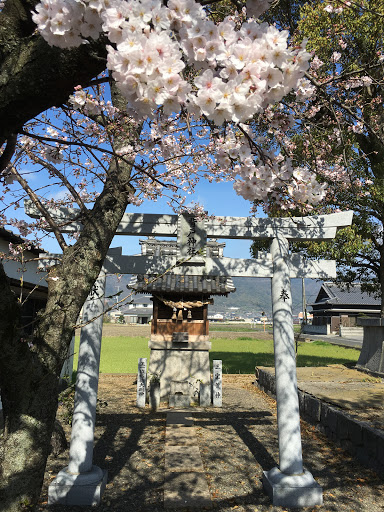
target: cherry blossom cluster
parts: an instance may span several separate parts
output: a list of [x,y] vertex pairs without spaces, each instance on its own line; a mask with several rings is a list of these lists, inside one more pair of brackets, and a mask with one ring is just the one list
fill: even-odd
[[[108,67],[121,90],[127,99],[128,107],[141,116],[152,116],[157,107],[161,106],[167,115],[177,112],[184,106],[197,117],[204,115],[219,126],[225,121],[244,122],[269,104],[278,101],[298,84],[307,68],[310,55],[302,48],[293,49],[287,44],[288,33],[250,17],[239,29],[230,17],[217,24],[208,18],[203,7],[193,0],[169,0],[166,7],[161,0],[45,0],[37,6],[33,18],[43,36],[50,44],[65,48],[79,45],[88,38],[97,38],[102,31],[111,43],[108,47]],[[252,15],[258,15],[269,6],[269,1],[254,1],[247,4]],[[184,75],[186,63],[197,71],[197,76],[189,83]],[[76,93],[77,100],[86,102],[86,97]]]
[[326,195],[326,185],[316,180],[316,174],[305,168],[294,167],[290,158],[275,154],[262,148],[263,138],[258,138],[254,144],[249,127],[243,127],[245,134],[230,133],[224,138],[218,141],[216,159],[220,165],[232,167],[234,176],[242,179],[235,179],[234,188],[237,194],[251,201],[264,202],[269,198],[283,209],[293,207],[294,204],[309,205],[318,204]]

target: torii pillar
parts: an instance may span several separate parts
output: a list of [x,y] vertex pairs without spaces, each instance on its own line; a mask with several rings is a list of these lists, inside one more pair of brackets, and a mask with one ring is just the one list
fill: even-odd
[[272,240],[271,251],[273,266],[272,289],[273,332],[274,344],[277,414],[279,449],[279,466],[263,473],[263,486],[271,498],[274,506],[295,507],[304,507],[322,505],[323,501],[322,489],[314,479],[311,473],[303,468],[299,405],[298,398],[295,347],[292,311],[292,303],[289,268],[289,243],[282,235]]
[[84,305],[82,321],[84,325],[81,329],[73,418],[68,466],[59,472],[57,476],[51,483],[48,490],[48,501],[50,505],[56,504],[69,505],[94,506],[99,504],[107,482],[107,471],[93,465],[93,452],[97,399],[103,321],[106,274],[102,269]]

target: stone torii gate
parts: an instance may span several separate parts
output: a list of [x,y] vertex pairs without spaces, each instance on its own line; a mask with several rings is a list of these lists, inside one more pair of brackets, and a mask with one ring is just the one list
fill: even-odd
[[[102,299],[106,273],[161,274],[171,268],[174,274],[227,275],[234,277],[271,277],[272,287],[273,335],[274,339],[279,456],[279,466],[263,473],[263,486],[276,506],[297,507],[322,505],[322,490],[313,477],[303,466],[292,311],[290,278],[304,277],[325,279],[336,276],[336,266],[334,261],[311,261],[289,251],[289,241],[329,240],[335,237],[337,229],[351,224],[353,211],[320,216],[289,218],[252,218],[230,217],[200,220],[188,215],[125,214],[117,230],[118,235],[178,237],[178,255],[165,257],[126,256],[116,249],[109,253],[104,263],[104,267],[84,308],[87,321],[102,312]],[[49,502],[84,505],[98,504],[106,481],[106,473],[92,465],[93,442],[102,322],[101,315],[95,322],[87,325],[82,330],[79,354],[79,363],[69,466],[61,471],[50,487]],[[211,258],[203,256],[207,237],[212,238],[247,239],[256,240],[271,239],[270,253],[258,259]],[[61,222],[77,218],[78,210],[62,208],[51,212],[54,219]],[[80,230],[82,225],[75,222],[66,225],[62,232],[69,233]],[[27,213],[34,218],[40,215],[30,203],[26,207]]]

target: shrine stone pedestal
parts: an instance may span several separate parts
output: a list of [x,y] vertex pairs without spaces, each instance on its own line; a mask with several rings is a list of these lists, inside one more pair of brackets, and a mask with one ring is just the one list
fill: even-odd
[[197,399],[198,395],[200,382],[206,383],[210,383],[210,374],[209,351],[212,344],[208,341],[190,341],[182,343],[177,343],[170,341],[157,341],[151,340],[148,345],[151,350],[148,370],[149,376],[156,373],[160,375],[160,392],[162,398],[168,397],[171,392],[171,383],[175,381],[182,382],[188,382],[189,386],[189,392],[191,397]]
[[368,370],[375,373],[384,373],[384,318],[357,318],[357,324],[363,326],[363,343],[360,355],[356,367],[364,370]]

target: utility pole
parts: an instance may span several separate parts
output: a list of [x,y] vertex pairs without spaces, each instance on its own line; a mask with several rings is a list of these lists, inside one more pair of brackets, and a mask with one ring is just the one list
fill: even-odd
[[307,307],[306,300],[305,283],[305,279],[306,278],[302,277],[302,303],[303,319],[303,323],[306,324],[307,324]]

